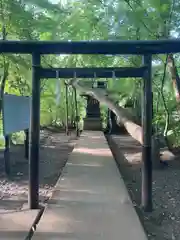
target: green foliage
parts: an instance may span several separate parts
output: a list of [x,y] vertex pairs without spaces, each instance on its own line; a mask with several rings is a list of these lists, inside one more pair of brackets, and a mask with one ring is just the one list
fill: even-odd
[[[180,1],[166,0],[162,1],[158,0],[130,0],[114,1],[80,0],[74,1],[68,0],[61,4],[53,4],[53,1],[47,0],[0,0],[0,29],[6,26],[7,39],[32,40],[86,40],[113,39],[117,40],[140,39],[153,39],[166,38],[174,36],[179,36],[180,20]],[[170,116],[170,123],[168,129],[168,135],[173,143],[179,144],[180,138],[180,128],[178,116],[179,112],[175,99],[170,76],[166,74],[164,86],[162,90],[162,83],[164,68],[164,64],[166,56],[153,56],[153,71],[154,109],[154,124],[158,126],[158,131],[163,133],[166,124],[165,120],[167,116],[166,105]],[[54,56],[49,55],[42,58],[42,65],[47,67],[54,66],[66,67],[101,66],[140,66],[142,61],[140,56],[92,56],[90,55]],[[64,79],[61,79],[61,101],[56,105],[56,80],[50,80],[44,79],[41,84],[42,88],[41,95],[41,125],[48,125],[56,124],[64,127],[66,119],[66,105]],[[22,95],[31,95],[31,60],[30,56],[15,55],[7,55],[7,59],[9,63],[9,74],[6,84],[5,91],[11,93]],[[108,89],[119,93],[113,95],[114,99],[118,101],[123,107],[130,98],[133,102],[139,115],[140,115],[141,96],[141,79],[115,79],[108,79]],[[75,118],[75,108],[73,91],[69,87],[69,124],[72,124]],[[78,110],[82,121],[85,114],[85,102],[78,94]],[[3,60],[3,55],[0,58],[0,74],[2,75],[4,65]],[[106,122],[106,108],[102,108],[102,117]],[[177,55],[176,63],[179,67],[179,55]]]

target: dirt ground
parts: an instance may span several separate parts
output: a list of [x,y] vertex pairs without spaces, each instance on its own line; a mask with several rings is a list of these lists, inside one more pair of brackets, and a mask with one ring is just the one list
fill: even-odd
[[[69,154],[72,152],[75,142],[76,137],[75,132],[71,132],[71,136],[66,136],[65,133],[58,133],[50,131],[44,130],[41,133],[40,161],[40,202],[43,203],[47,201],[51,195],[53,187],[56,183],[68,158]],[[4,173],[4,165],[3,152],[0,153],[0,212],[11,210],[20,210],[23,206],[27,204],[28,196],[28,160],[24,158],[24,145],[13,146],[11,148],[11,173],[8,179]]]
[[141,201],[141,166],[140,162],[141,156],[141,148],[138,143],[128,136],[122,136],[112,135],[111,145],[115,152],[115,156],[117,161],[120,166],[120,171],[123,177],[128,189],[134,204],[147,233],[148,239],[153,240],[180,240],[180,157],[176,160],[170,162],[168,167],[163,167],[159,169],[153,170],[153,208],[154,208],[152,213],[144,213],[142,210],[140,205]]

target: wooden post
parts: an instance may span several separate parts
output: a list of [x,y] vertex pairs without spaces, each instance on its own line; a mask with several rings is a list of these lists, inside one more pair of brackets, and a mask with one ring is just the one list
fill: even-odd
[[25,158],[28,159],[29,155],[29,129],[27,129],[24,131],[25,135],[24,147],[25,153]]
[[68,104],[69,106],[68,101],[68,86],[65,82],[66,94],[66,133],[67,137],[69,134],[69,126],[68,128],[69,123],[68,119],[69,117],[69,113],[68,109],[69,111],[68,106],[69,108]]
[[79,124],[80,118],[78,112],[78,108],[77,95],[76,88],[74,88],[74,95],[75,105],[76,117],[75,122],[76,120],[76,136],[79,137],[80,135]]
[[10,166],[10,136],[8,135],[6,136],[5,137],[5,144],[4,157],[5,165],[4,163],[5,168],[5,172],[7,176],[9,175],[11,171]]

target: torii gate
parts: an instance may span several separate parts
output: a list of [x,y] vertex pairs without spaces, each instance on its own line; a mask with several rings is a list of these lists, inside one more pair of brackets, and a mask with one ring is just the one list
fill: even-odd
[[[41,65],[41,55],[46,54],[83,54],[124,55],[139,55],[143,56],[143,67],[135,69],[130,68],[122,71],[121,77],[124,77],[123,73],[129,74],[133,71],[135,73],[128,77],[135,77],[134,74],[138,72],[143,81],[142,108],[142,121],[143,135],[142,158],[142,192],[141,199],[143,208],[147,211],[152,211],[152,160],[151,147],[152,125],[152,101],[152,80],[151,76],[152,54],[161,54],[176,53],[180,52],[180,39],[171,39],[167,40],[159,40],[143,41],[139,40],[133,41],[64,41],[55,42],[51,41],[8,41],[4,40],[0,41],[0,53],[25,54],[32,54],[32,90],[31,113],[30,135],[29,162],[29,205],[31,209],[39,209],[39,149],[40,127],[40,78],[50,78],[50,76],[56,77],[57,69],[44,69]],[[59,71],[64,72],[59,77],[67,76],[68,78],[73,77],[69,69],[67,70],[62,69]],[[81,69],[77,77],[81,78],[83,74],[84,69]],[[104,74],[105,79],[109,74]],[[73,72],[77,70],[74,67]]]

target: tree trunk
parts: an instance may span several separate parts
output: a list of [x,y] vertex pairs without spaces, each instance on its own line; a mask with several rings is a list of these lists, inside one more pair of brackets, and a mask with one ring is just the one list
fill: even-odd
[[[70,81],[70,84],[82,93],[88,95],[89,95],[96,99],[102,104],[106,105],[117,117],[116,121],[118,125],[124,125],[125,128],[128,133],[137,141],[142,145],[143,145],[143,138],[142,127],[134,122],[134,118],[130,112],[128,110],[121,107],[116,104],[108,95],[107,91],[103,89],[94,88],[90,88],[84,85],[81,84],[83,83],[78,83],[78,79],[74,79]],[[170,153],[171,157],[171,159],[167,158],[162,151],[161,155],[159,152],[160,150],[159,146],[158,141],[152,137],[152,159],[153,167],[156,168],[163,165],[167,165],[166,161],[171,160],[173,160],[175,157],[171,152],[167,150],[166,152]],[[163,160],[160,159],[162,158]]]
[[177,69],[173,55],[174,54],[169,54],[168,57],[168,65],[169,71],[171,75],[173,85],[176,99],[177,103],[180,103],[180,77],[179,77]]
[[70,84],[72,85],[81,92],[91,96],[98,100],[100,103],[106,105],[110,110],[114,112],[114,113],[117,117],[117,124],[121,125],[123,124],[129,134],[142,145],[143,144],[142,133],[142,127],[134,123],[132,115],[125,109],[119,106],[115,103],[114,103],[112,99],[109,98],[107,93],[106,90],[102,89],[90,88],[86,86],[79,83],[77,79],[73,79]]
[[5,58],[3,55],[4,61],[4,70],[3,75],[1,79],[0,90],[0,114],[2,111],[2,101],[4,92],[5,86],[9,71],[9,62],[8,64],[5,60]]

